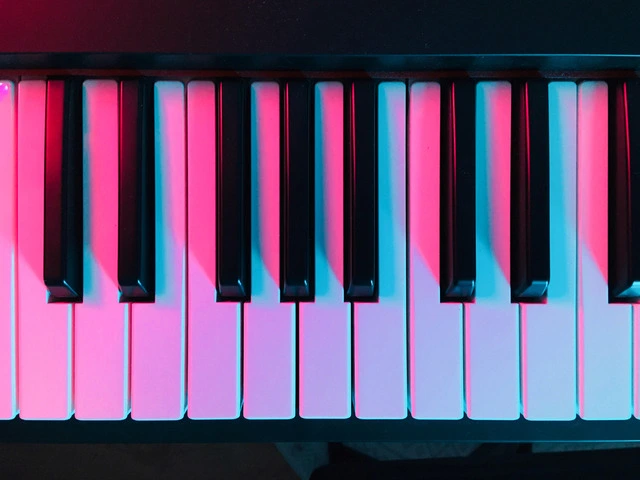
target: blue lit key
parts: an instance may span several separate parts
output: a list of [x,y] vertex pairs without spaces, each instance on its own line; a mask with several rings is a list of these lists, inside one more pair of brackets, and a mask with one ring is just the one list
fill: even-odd
[[523,415],[530,420],[569,420],[576,417],[576,338],[577,252],[576,184],[577,166],[576,134],[577,124],[577,88],[574,82],[551,82],[549,86],[549,151],[550,279],[546,304],[521,304],[522,379]]
[[476,303],[465,305],[465,389],[467,415],[473,419],[516,419],[520,416],[519,333],[518,305],[511,303],[510,270],[510,127],[511,89],[508,82],[482,82],[477,85],[476,134],[476,256],[477,262]]
[[632,338],[631,333],[632,310],[630,305],[608,303],[608,152],[607,148],[608,110],[608,90],[605,82],[583,82],[578,87],[578,319],[578,387],[579,415],[585,419],[609,420],[630,418],[632,411]]

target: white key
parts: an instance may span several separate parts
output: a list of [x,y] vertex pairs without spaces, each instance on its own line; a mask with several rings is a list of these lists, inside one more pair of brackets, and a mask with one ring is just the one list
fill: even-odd
[[299,303],[299,413],[302,418],[348,418],[351,414],[351,304],[344,302],[344,288],[343,187],[343,88],[340,82],[319,82],[315,88],[315,271],[316,288],[315,303]]
[[608,95],[606,82],[584,82],[578,86],[578,377],[579,415],[585,419],[628,419],[632,413],[632,356],[631,335],[632,309],[630,305],[608,304]]
[[576,325],[577,264],[576,179],[577,155],[576,149],[577,117],[577,88],[574,82],[550,82],[549,87],[549,131],[550,269],[550,282],[548,287],[546,304],[521,304],[522,382],[522,399],[523,415],[530,420],[569,420],[576,417]]
[[160,81],[154,85],[155,137],[155,239],[156,290],[155,303],[132,303],[131,376],[131,414],[133,419],[157,420],[182,418],[185,410],[185,326],[186,294],[186,219],[185,110],[185,97],[183,84],[179,82]]
[[279,85],[274,82],[258,82],[251,85],[251,152],[251,303],[244,303],[244,390],[243,417],[255,419],[290,419],[295,415],[295,303],[280,303],[279,280],[280,258],[279,251],[280,214]]
[[511,304],[510,283],[510,190],[511,88],[508,82],[481,82],[477,85],[476,114],[476,300],[474,304],[465,304],[465,388],[467,415],[473,419],[516,419],[520,416],[519,357],[519,323],[518,304]]
[[398,419],[405,418],[407,414],[406,318],[406,103],[406,85],[400,82],[382,82],[378,88],[378,172],[379,296],[378,303],[354,303],[354,353],[355,414],[359,418]]
[[216,302],[216,142],[215,87],[212,81],[195,81],[188,84],[187,92],[188,178],[188,346],[188,418],[199,419],[238,418],[240,411],[240,337],[241,303]]
[[118,84],[111,80],[91,80],[83,83],[84,131],[83,182],[84,209],[83,215],[84,246],[83,267],[84,288],[83,303],[75,304],[74,343],[75,352],[74,375],[74,402],[76,418],[101,420],[126,418],[129,408],[129,305],[119,303],[117,278],[118,254]]
[[16,103],[15,86],[11,81],[0,80],[0,168],[2,172],[0,179],[0,318],[0,419],[12,419],[17,414],[16,377],[16,270],[15,266],[16,246],[16,177],[17,165],[16,160]]
[[48,293],[43,280],[44,218],[44,155],[46,82],[38,80],[20,82],[18,89],[18,308],[19,315],[18,320],[18,393],[20,417],[24,419],[67,419],[73,414],[72,399],[72,334],[73,304],[47,303]]
[[409,233],[409,298],[410,386],[411,416],[421,419],[461,419],[464,411],[463,366],[462,304],[440,303],[440,85],[434,82],[417,82],[410,86],[409,117]]

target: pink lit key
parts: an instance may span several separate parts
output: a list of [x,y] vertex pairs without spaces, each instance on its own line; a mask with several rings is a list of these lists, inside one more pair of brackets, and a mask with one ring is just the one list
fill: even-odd
[[251,171],[251,303],[244,303],[244,346],[243,350],[244,366],[244,397],[243,416],[252,419],[287,419],[295,416],[295,303],[280,303],[279,280],[280,185],[279,124],[279,85],[272,82],[258,82],[251,85],[251,142],[252,146]]
[[216,143],[215,87],[212,81],[196,81],[189,83],[187,90],[188,134],[188,282],[188,417],[195,419],[238,418],[240,410],[240,334],[241,304],[232,302],[216,302]]
[[476,118],[476,267],[477,274],[475,303],[465,304],[465,376],[466,414],[473,419],[517,419],[520,414],[520,386],[519,319],[518,304],[511,304],[510,275],[510,190],[511,88],[508,82],[481,82],[477,85]]
[[299,303],[299,413],[302,418],[348,418],[351,414],[351,325],[350,304],[344,302],[343,263],[343,169],[343,119],[344,113],[342,84],[337,82],[321,82],[315,85],[315,268],[316,291],[314,303]]
[[43,281],[44,215],[44,152],[46,83],[39,81],[21,81],[18,87],[18,303],[19,318],[18,323],[18,393],[20,417],[24,419],[68,419],[73,412],[72,401],[72,334],[73,304],[47,303],[47,290]]
[[17,413],[16,380],[16,270],[15,265],[16,243],[16,168],[16,101],[15,88],[12,82],[0,80],[0,169],[3,173],[0,177],[0,334],[0,419],[13,419]]
[[440,303],[440,85],[433,82],[419,82],[411,85],[409,107],[409,147],[408,158],[410,175],[408,176],[409,202],[409,319],[411,416],[421,419],[458,419],[462,417],[464,405],[463,384],[463,367],[462,308],[460,304]]
[[405,182],[406,174],[406,85],[399,82],[384,82],[379,85],[378,98],[378,167],[379,301],[375,303],[354,303],[354,367],[355,413],[358,418],[381,419],[394,419],[405,418],[407,414],[406,318],[406,194]]
[[155,303],[132,303],[131,322],[131,413],[133,419],[158,420],[181,419],[185,411],[185,377],[186,251],[186,222],[185,95],[183,83],[162,81],[154,85],[155,143],[155,238],[156,288]]
[[117,268],[118,254],[118,90],[116,81],[106,80],[91,80],[83,83],[84,126],[84,155],[83,170],[84,182],[83,241],[84,245],[83,266],[84,291],[83,303],[75,305],[74,343],[75,347],[74,390],[75,418],[93,420],[122,419],[129,413],[129,305],[118,302]]
[[577,169],[578,213],[578,393],[579,416],[585,419],[609,420],[629,418],[633,412],[632,375],[632,306],[608,303],[608,91],[606,82],[583,82],[578,87],[578,165]]

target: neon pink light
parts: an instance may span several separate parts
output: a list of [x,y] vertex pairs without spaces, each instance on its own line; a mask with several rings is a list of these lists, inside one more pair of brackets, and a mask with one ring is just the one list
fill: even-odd
[[[510,183],[511,179],[510,162],[510,148],[495,148],[491,153],[491,161],[495,166],[489,169],[489,185],[506,185],[506,188],[490,188],[490,201],[489,210],[492,219],[501,219],[501,221],[490,220],[492,233],[490,239],[492,251],[506,283],[510,283]],[[493,103],[491,107],[492,113],[491,117],[492,125],[490,131],[493,138],[490,141],[493,146],[501,145],[505,138],[511,138],[511,100],[508,86],[504,86],[492,99]]]
[[15,417],[17,410],[16,383],[16,345],[15,341],[16,325],[16,271],[15,264],[16,242],[16,172],[17,168],[16,149],[16,113],[15,90],[7,83],[0,82],[0,101],[8,96],[8,101],[0,103],[0,162],[2,173],[0,181],[0,271],[0,418],[7,419]]
[[0,101],[9,96],[10,91],[10,87],[8,83],[0,82]]
[[117,268],[118,258],[118,93],[117,82],[110,80],[91,80],[84,83],[84,157],[83,174],[86,187],[83,193],[84,201],[84,296],[83,303],[75,305],[74,334],[74,402],[76,418],[101,420],[125,418],[128,411],[128,374],[129,304],[119,304],[118,297]]
[[72,330],[73,306],[67,304],[47,303],[47,292],[42,280],[43,270],[44,161],[46,86],[44,81],[21,81],[18,88],[18,326],[18,394],[20,417],[24,419],[68,419],[72,412]]

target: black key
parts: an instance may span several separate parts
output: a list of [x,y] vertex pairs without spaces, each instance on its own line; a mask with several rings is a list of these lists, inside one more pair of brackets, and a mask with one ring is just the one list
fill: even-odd
[[465,302],[472,301],[475,295],[476,265],[475,226],[476,222],[475,207],[475,174],[475,121],[476,103],[475,81],[461,81],[453,83],[444,83],[441,87],[441,261],[440,269],[441,281],[441,302]]
[[345,115],[344,119],[345,169],[345,212],[344,219],[345,251],[345,301],[377,301],[378,293],[378,250],[377,161],[377,85],[374,81],[363,80],[345,84]]
[[218,92],[217,143],[217,249],[217,288],[219,301],[250,301],[250,157],[249,102],[247,96],[247,87],[244,82],[233,80],[220,81]]
[[281,94],[281,168],[281,270],[280,277],[281,301],[313,301],[314,289],[314,228],[313,205],[314,200],[313,177],[313,114],[310,87],[307,81],[290,81],[284,85]]
[[640,299],[640,82],[636,80],[611,82],[609,90],[609,294],[610,301],[628,303]]
[[125,80],[120,83],[119,165],[119,218],[118,247],[118,281],[121,294],[120,301],[153,302],[155,297],[155,236],[154,175],[154,103],[153,84],[149,81]]
[[82,83],[77,80],[48,80],[47,85],[46,118],[44,217],[44,282],[50,294],[49,302],[81,302],[83,277],[82,264],[82,125]]
[[549,156],[549,108],[548,83],[544,80],[512,82],[511,171],[511,290],[512,302],[539,302],[545,299],[550,277]]

